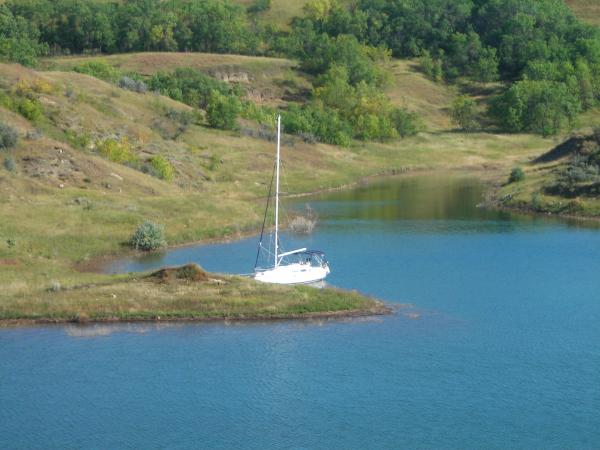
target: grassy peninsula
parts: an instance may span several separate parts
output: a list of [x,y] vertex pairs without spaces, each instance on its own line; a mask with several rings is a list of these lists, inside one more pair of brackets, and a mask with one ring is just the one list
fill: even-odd
[[13,296],[0,304],[0,324],[24,324],[31,323],[141,321],[150,320],[206,320],[223,319],[234,320],[257,319],[313,318],[383,314],[389,313],[389,309],[382,303],[354,292],[349,292],[336,289],[317,289],[305,286],[293,287],[261,284],[246,278],[209,274],[193,264],[174,269],[164,269],[156,273],[120,276],[94,284],[76,286],[65,289],[49,289],[34,296],[22,298]]
[[[402,11],[384,1],[373,10],[367,2],[214,0],[193,4],[183,1],[167,2],[172,14],[155,7],[148,23],[138,22],[140,2],[74,2],[55,1],[0,2],[0,134],[0,321],[245,317],[295,317],[313,314],[367,313],[382,310],[374,300],[341,291],[257,285],[249,280],[209,274],[210,281],[181,280],[164,284],[147,274],[115,276],[78,270],[95,259],[129,253],[128,242],[136,227],[147,219],[163,225],[169,245],[237,237],[258,230],[273,161],[273,121],[277,111],[284,115],[284,161],[288,196],[353,185],[369,177],[427,170],[477,170],[504,181],[515,166],[524,167],[526,179],[506,187],[498,197],[530,197],[543,188],[536,180],[568,160],[558,160],[538,166],[531,163],[565,140],[573,129],[589,134],[597,120],[599,34],[592,26],[580,24],[561,2],[513,2],[521,15],[500,17],[498,24],[514,26],[522,15],[550,24],[537,30],[522,24],[523,42],[536,41],[539,45],[506,52],[510,32],[467,31],[504,11],[501,1],[484,2],[429,15],[427,19],[456,15],[449,29],[434,23],[411,41],[399,42],[383,26],[366,35],[364,26],[385,9],[407,27],[420,12],[418,8]],[[598,214],[598,197],[585,198],[581,214]],[[71,31],[59,34],[51,25],[71,14],[82,20],[62,24]],[[537,65],[529,65],[530,52],[551,42],[558,46],[536,56]],[[557,64],[556,54],[576,52],[571,68]],[[590,13],[594,7],[572,0],[574,11]],[[86,17],[112,17],[114,21],[86,22]],[[215,16],[207,29],[200,19],[209,13]],[[577,32],[586,39],[585,43],[568,40]],[[578,64],[580,77],[575,85],[572,70]],[[509,189],[528,186],[517,196]],[[434,31],[444,29],[450,34],[439,37]]]

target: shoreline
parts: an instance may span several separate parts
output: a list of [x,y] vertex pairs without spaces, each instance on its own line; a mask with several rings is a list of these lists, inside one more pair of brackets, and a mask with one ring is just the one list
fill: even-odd
[[565,213],[556,213],[549,211],[542,211],[533,207],[528,203],[520,205],[508,205],[502,201],[499,195],[504,185],[496,183],[491,185],[489,190],[485,194],[485,199],[477,206],[489,210],[493,210],[525,215],[535,217],[542,217],[565,221],[592,224],[600,224],[600,216],[588,215],[581,215]]
[[[105,312],[88,314],[74,311],[56,311],[44,317],[43,311],[38,318],[36,313],[32,314],[34,318],[8,318],[0,319],[0,329],[5,328],[31,327],[47,325],[87,324],[148,323],[194,323],[227,322],[264,322],[294,320],[337,319],[388,315],[394,314],[395,308],[376,298],[360,295],[364,298],[369,298],[371,302],[360,306],[356,304],[346,309],[328,310],[326,304],[321,304],[322,311],[296,311],[267,313],[250,311],[234,313],[225,304],[210,312],[202,312],[176,308],[168,312],[161,308],[142,312],[120,312],[122,303],[116,303]],[[412,170],[374,175],[362,178],[353,183],[306,193],[290,195],[289,198],[300,198],[327,192],[340,191],[392,179],[430,174],[440,176],[454,176],[469,175],[475,177],[485,184],[486,191],[478,207],[497,210],[556,218],[562,220],[600,222],[600,218],[560,215],[507,207],[502,204],[496,194],[501,189],[499,167],[492,168],[488,167],[421,170]],[[83,262],[73,264],[74,269],[80,272],[103,274],[109,277],[116,277],[124,274],[110,274],[102,271],[111,261],[148,254],[137,251],[129,251],[95,257]],[[165,250],[236,241],[257,234],[257,229],[191,242],[184,242],[166,247]],[[259,294],[259,298],[266,298],[274,305],[283,300],[280,294],[271,293]],[[332,288],[342,297],[348,299],[357,292]],[[126,302],[138,286],[130,285],[131,291],[124,292],[118,297]],[[200,301],[204,301],[202,294],[194,287],[191,296]],[[137,283],[142,272],[130,274],[132,282]],[[157,290],[158,297],[168,301],[171,296],[165,292],[159,294]],[[93,295],[92,291],[86,292],[80,292],[88,297]],[[229,300],[225,295],[223,302]],[[285,292],[291,293],[293,289]]]
[[[260,234],[260,226],[254,229],[227,235],[171,244],[158,251],[146,252],[130,249],[126,249],[121,252],[95,256],[86,261],[74,263],[73,267],[80,272],[95,273],[107,275],[118,275],[102,271],[102,267],[114,261],[129,257],[147,256],[176,249],[206,245],[231,243]],[[466,166],[466,167],[435,169],[423,169],[419,168],[398,170],[394,169],[363,177],[354,182],[334,187],[292,194],[284,197],[290,199],[303,198],[326,193],[350,190],[363,185],[367,186],[371,183],[399,177],[410,176],[449,174],[471,174],[476,173],[489,175],[481,177],[482,181],[489,182],[496,176],[495,171],[500,168]],[[286,223],[280,228],[285,229]]]
[[159,316],[152,318],[145,317],[131,318],[108,317],[97,319],[61,318],[19,319],[0,319],[0,329],[28,327],[34,327],[42,325],[64,325],[68,324],[75,325],[117,324],[124,323],[134,324],[149,323],[197,323],[242,322],[269,322],[327,319],[331,320],[393,315],[395,308],[378,300],[376,301],[381,304],[369,309],[360,309],[333,311],[268,315],[264,314],[231,316],[217,316],[195,317],[191,316],[173,317],[163,317]]

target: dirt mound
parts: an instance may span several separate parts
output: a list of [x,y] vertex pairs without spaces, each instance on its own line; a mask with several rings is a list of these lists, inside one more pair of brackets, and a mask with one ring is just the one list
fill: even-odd
[[171,268],[165,268],[151,274],[150,277],[164,283],[174,282],[179,280],[199,282],[209,281],[208,273],[196,264],[188,264],[183,266]]

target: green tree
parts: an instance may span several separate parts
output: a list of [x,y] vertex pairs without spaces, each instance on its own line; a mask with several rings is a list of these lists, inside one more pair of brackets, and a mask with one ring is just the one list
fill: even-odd
[[466,96],[458,96],[453,101],[451,105],[450,112],[453,121],[462,129],[466,131],[475,131],[479,126],[477,118],[477,114],[476,104],[474,100]]
[[234,96],[226,96],[213,89],[210,95],[206,110],[208,125],[214,128],[233,130],[237,124],[236,119],[241,110],[241,105],[239,99]]
[[571,92],[565,83],[552,81],[522,80],[511,86],[496,102],[492,111],[504,130],[512,132],[528,131],[547,136],[556,134],[562,129],[570,127],[581,110],[581,104],[579,98]]
[[0,5],[0,59],[16,62],[25,65],[31,66],[35,64],[38,56],[43,55],[46,51],[46,46],[42,45],[38,42],[39,34],[36,28],[26,21],[23,17],[15,16],[6,5]]

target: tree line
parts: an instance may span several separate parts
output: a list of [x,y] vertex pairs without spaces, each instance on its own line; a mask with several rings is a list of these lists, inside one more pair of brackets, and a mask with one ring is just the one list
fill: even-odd
[[[230,0],[130,0],[125,2],[98,0],[8,0],[0,9],[0,57],[32,66],[40,55],[90,52],[183,51],[276,55],[298,59],[303,70],[316,76],[314,94],[310,103],[291,107],[289,125],[305,133],[311,133],[328,142],[343,142],[350,138],[381,139],[407,134],[419,127],[413,117],[391,107],[380,94],[387,78],[381,63],[391,56],[419,58],[424,72],[433,79],[451,83],[465,78],[475,83],[502,82],[503,90],[492,103],[489,114],[500,129],[511,132],[526,131],[549,135],[572,126],[580,112],[596,106],[600,98],[600,29],[578,21],[562,0],[310,0],[302,17],[294,18],[289,31],[279,31],[253,23],[248,16],[269,8],[270,1],[254,2],[248,10]],[[322,116],[340,124],[333,130],[322,130]]]
[[530,131],[548,136],[572,125],[580,112],[596,106],[600,98],[600,29],[580,22],[562,0],[358,0],[350,3],[333,0],[314,0],[309,3],[305,17],[295,19],[292,33],[299,36],[324,35],[331,37],[352,35],[361,43],[372,46],[388,48],[395,57],[419,57],[423,70],[434,80],[452,82],[462,77],[477,82],[503,81],[506,89],[494,100],[490,113],[502,130],[513,132]]

